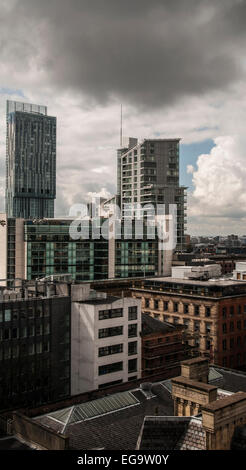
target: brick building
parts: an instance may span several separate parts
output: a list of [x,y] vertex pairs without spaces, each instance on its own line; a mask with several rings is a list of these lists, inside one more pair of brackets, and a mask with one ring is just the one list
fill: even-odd
[[162,320],[177,325],[184,325],[186,329],[186,340],[189,345],[198,348],[202,356],[209,358],[210,362],[226,367],[246,370],[246,283],[242,281],[225,280],[209,281],[197,281],[169,278],[156,278],[136,281],[132,290],[133,297],[142,298],[142,311]]
[[142,338],[142,378],[160,375],[163,377],[172,377],[180,367],[180,362],[185,358],[188,353],[187,349],[182,341],[184,328],[182,325],[174,325],[167,322],[163,322],[150,316],[150,315],[143,313],[142,316],[142,330],[141,334]]

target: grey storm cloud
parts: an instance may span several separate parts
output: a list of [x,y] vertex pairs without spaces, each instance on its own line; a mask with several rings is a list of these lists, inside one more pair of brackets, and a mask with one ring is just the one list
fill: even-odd
[[[25,67],[28,74],[28,64],[34,60],[37,65],[37,70],[44,71],[50,86],[63,90],[72,90],[85,95],[93,101],[104,104],[116,98],[135,106],[154,108],[172,104],[181,98],[222,89],[244,77],[244,70],[240,60],[241,51],[245,50],[246,28],[246,5],[244,0],[90,0],[17,0],[12,9],[8,8],[0,20],[5,40],[2,44],[5,48],[5,59],[17,60],[18,67]],[[6,40],[6,28],[8,28],[8,36]]]

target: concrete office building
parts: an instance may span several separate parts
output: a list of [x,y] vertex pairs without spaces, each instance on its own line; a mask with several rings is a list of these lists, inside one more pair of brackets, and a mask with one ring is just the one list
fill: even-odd
[[131,298],[121,298],[109,296],[90,290],[90,285],[78,286],[72,286],[72,313],[71,336],[71,395],[74,395],[110,386],[137,379],[141,377],[141,301]]
[[38,105],[17,102],[8,100],[6,119],[7,123],[6,156],[6,189],[5,204],[8,217],[21,218],[33,218],[54,217],[54,202],[56,195],[56,118],[47,115],[47,107]]
[[124,147],[118,150],[117,155],[117,193],[120,198],[120,204],[123,217],[127,217],[132,215],[132,209],[129,209],[128,204],[140,204],[142,205],[151,204],[155,207],[159,204],[165,204],[165,213],[169,215],[169,205],[173,204],[177,204],[177,243],[176,250],[182,250],[185,246],[185,240],[184,231],[186,227],[186,188],[179,185],[179,143],[180,139],[144,139],[142,143],[137,143],[137,139],[129,139],[128,147]]

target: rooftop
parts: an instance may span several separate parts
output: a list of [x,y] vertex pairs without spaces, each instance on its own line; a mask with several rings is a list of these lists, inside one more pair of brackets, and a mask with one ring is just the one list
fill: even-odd
[[176,278],[168,277],[156,277],[154,278],[148,278],[144,279],[147,281],[158,282],[172,283],[185,284],[191,285],[195,284],[201,286],[207,287],[214,286],[221,286],[225,287],[245,284],[245,281],[241,281],[229,279],[222,279],[224,278],[216,279],[212,280],[212,279],[205,281],[193,280]]
[[[165,416],[173,415],[173,402],[169,393],[160,383],[152,385],[150,394],[140,389],[136,389],[129,392],[118,393],[105,398],[100,402],[102,399],[90,401],[72,409],[70,408],[71,422],[69,419],[69,410],[60,410],[58,415],[53,413],[46,414],[35,418],[35,420],[48,427],[58,432],[70,437],[70,448],[84,450],[95,449],[126,450],[135,450],[137,442],[145,416],[159,414]],[[95,411],[95,416],[90,415],[84,418],[84,411],[89,413],[93,408]],[[131,402],[126,402],[124,406],[121,405],[124,399],[129,400],[131,396]],[[118,407],[113,404],[115,397],[119,402]],[[98,414],[98,409],[102,406],[100,414]],[[112,405],[110,410],[110,401]],[[83,416],[80,414],[81,409]]]
[[111,304],[121,299],[121,297],[111,296],[109,296],[105,298],[98,298],[90,299],[82,301],[78,301],[76,302],[87,304],[94,305],[107,304]]
[[146,417],[144,421],[140,436],[139,449],[142,450],[206,450],[206,437],[205,432],[202,427],[202,422],[200,418],[188,417],[161,417]]
[[166,322],[161,321],[150,316],[148,314],[142,313],[142,336],[144,336],[153,333],[167,333],[174,332],[178,330],[183,328],[182,325],[176,325]]
[[[84,450],[94,449],[123,450],[133,450],[137,448],[137,443],[141,442],[140,449],[146,450],[165,449],[195,450],[204,449],[205,439],[200,416],[182,418],[173,416],[173,401],[171,395],[171,380],[164,381],[135,388],[126,392],[120,392],[97,399],[77,404],[55,411],[51,411],[35,417],[35,421],[57,432],[69,437],[70,448]],[[215,406],[220,406],[220,399],[227,397],[231,400],[231,392],[246,391],[246,373],[213,366],[209,368],[209,389],[213,385],[218,385],[218,399]],[[147,427],[143,434],[143,422]],[[199,383],[202,387],[207,384]],[[153,444],[154,435],[156,440]]]

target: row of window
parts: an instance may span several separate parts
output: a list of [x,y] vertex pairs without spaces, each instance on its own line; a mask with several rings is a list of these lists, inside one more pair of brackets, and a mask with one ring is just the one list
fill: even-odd
[[49,316],[49,305],[45,306],[44,311],[42,306],[30,307],[23,308],[19,310],[15,309],[11,310],[12,309],[5,309],[4,311],[0,311],[0,323],[4,322],[14,321],[18,320],[20,317],[21,319],[28,318],[40,318],[44,316]]
[[[122,353],[123,351],[123,344],[118,344],[114,345],[111,345],[99,348],[98,352],[98,356],[100,357],[115,354]],[[132,355],[137,354],[137,341],[132,342],[128,343],[128,355]]]
[[240,305],[234,306],[234,305],[227,307],[228,306],[224,306],[222,309],[222,314],[223,318],[226,318],[228,313],[230,317],[233,317],[235,313],[239,314],[246,313],[246,304],[242,305]]
[[[123,369],[123,361],[122,361],[114,363],[105,365],[103,365],[98,367],[98,374],[99,376],[107,374],[116,372],[124,370]],[[128,373],[136,372],[137,370],[137,359],[132,359],[128,361]]]
[[27,345],[28,344],[14,345],[13,344],[12,349],[10,345],[5,345],[4,348],[0,348],[0,361],[4,359],[18,358],[20,356],[32,355],[37,354],[45,353],[49,352],[50,348],[50,344],[48,340],[44,342],[37,342],[35,345],[34,343]]
[[7,340],[16,339],[20,337],[24,338],[26,337],[39,336],[43,334],[45,334],[45,335],[50,333],[50,326],[47,322],[47,324],[45,324],[43,329],[43,325],[36,325],[36,328],[33,324],[27,327],[25,326],[21,328],[0,328],[0,341],[3,340]]
[[[123,308],[116,308],[118,309],[100,310],[99,313],[99,320],[103,320],[115,318],[119,317],[123,317]],[[137,306],[132,306],[128,308],[128,321],[136,320],[137,319],[138,309],[137,311]]]
[[222,348],[225,352],[228,349],[233,349],[235,346],[240,347],[241,347],[244,342],[244,347],[246,344],[246,336],[244,337],[238,336],[235,342],[235,338],[225,339],[222,342]]
[[[98,334],[98,338],[103,338],[121,335],[123,335],[123,326],[116,326],[114,327],[99,329]],[[128,325],[128,337],[136,337],[137,335],[137,324],[131,324],[133,325]]]
[[[177,314],[179,310],[178,309],[179,304],[181,304],[183,307],[183,313],[188,314],[189,312],[189,304],[183,303],[173,302],[173,312],[177,312]],[[205,315],[206,317],[210,317],[211,313],[211,307],[207,306],[205,308]],[[199,305],[195,305],[194,308],[194,315],[200,315],[200,307]],[[168,311],[169,302],[168,301],[164,301],[163,304],[164,311]],[[154,308],[155,310],[159,310],[159,300],[154,300]],[[150,307],[150,299],[145,299],[145,307],[148,308]]]
[[[228,326],[227,323],[223,323],[222,327],[223,333],[227,333],[228,329],[231,332],[235,331],[234,330],[235,324],[234,326],[234,321],[231,321]],[[242,324],[241,320],[240,320],[236,322],[236,326],[237,330],[241,330],[242,328]],[[243,328],[246,329],[246,320],[244,320],[243,323]],[[229,329],[228,327],[229,325]]]

